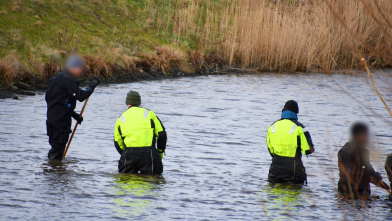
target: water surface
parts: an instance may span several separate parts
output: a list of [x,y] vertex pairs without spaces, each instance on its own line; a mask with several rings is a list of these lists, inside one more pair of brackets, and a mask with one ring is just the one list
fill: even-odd
[[[33,97],[23,97],[19,100],[0,100],[0,219],[49,220],[113,220],[117,219],[200,220],[283,220],[289,218],[295,220],[321,220],[372,219],[385,220],[390,218],[392,206],[385,191],[372,186],[372,199],[365,201],[354,201],[355,205],[349,205],[340,198],[336,188],[337,178],[337,149],[346,142],[348,126],[352,121],[360,119],[371,121],[375,128],[377,146],[372,151],[373,166],[386,177],[382,164],[387,154],[392,152],[391,139],[391,119],[371,87],[364,79],[347,76],[262,74],[258,75],[207,76],[100,86],[90,99],[84,115],[84,122],[78,129],[66,159],[60,164],[51,164],[46,159],[48,148],[45,123],[46,106],[43,93]],[[154,111],[162,121],[168,133],[167,155],[164,159],[164,172],[162,177],[128,175],[116,173],[119,155],[113,145],[113,132],[116,120],[125,109],[125,95],[131,89],[140,92],[143,106]],[[299,121],[308,128],[316,145],[316,153],[303,159],[308,175],[308,186],[271,185],[266,181],[271,159],[265,143],[267,128],[279,118],[284,102],[290,99],[296,99],[300,105]],[[390,91],[381,90],[386,97],[392,95]],[[77,111],[83,106],[79,102]]]

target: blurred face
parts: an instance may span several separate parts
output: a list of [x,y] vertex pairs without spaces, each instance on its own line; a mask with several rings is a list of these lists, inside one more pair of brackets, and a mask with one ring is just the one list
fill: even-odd
[[354,139],[354,141],[357,145],[364,146],[368,145],[370,140],[370,137],[368,133],[362,133],[364,134],[357,135]]
[[80,78],[83,74],[84,71],[83,68],[75,67],[71,68],[68,68],[68,71],[76,78]]

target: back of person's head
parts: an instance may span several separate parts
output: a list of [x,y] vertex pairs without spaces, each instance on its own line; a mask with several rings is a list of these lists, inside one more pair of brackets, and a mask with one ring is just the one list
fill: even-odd
[[296,114],[300,113],[299,112],[298,102],[297,104],[297,102],[293,100],[290,100],[286,102],[282,110],[282,112],[287,111],[291,111],[295,113]]
[[126,102],[126,104],[129,105],[136,106],[141,105],[141,97],[139,93],[135,91],[131,90],[127,93]]

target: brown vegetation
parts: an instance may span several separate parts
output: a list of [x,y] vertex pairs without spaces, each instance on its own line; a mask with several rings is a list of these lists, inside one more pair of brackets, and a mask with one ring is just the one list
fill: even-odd
[[184,70],[184,72],[187,68],[186,58],[184,54],[181,52],[170,47],[166,46],[161,46],[163,47],[156,47],[155,52],[156,53],[152,54],[144,53],[140,55],[140,59],[142,64],[142,66],[148,66],[158,71],[162,71],[165,75],[169,75],[169,72],[175,69],[180,70]]
[[6,84],[11,84],[13,81],[15,74],[14,70],[12,66],[12,65],[7,58],[3,58],[5,59],[0,59],[0,82],[2,82]]
[[[259,1],[237,0],[230,1],[218,0],[172,0],[158,1],[146,0],[144,5],[138,7],[122,0],[118,4],[105,0],[101,0],[92,5],[88,3],[67,3],[69,8],[76,5],[90,8],[108,5],[116,16],[121,12],[125,18],[138,21],[143,29],[139,34],[145,42],[138,41],[128,32],[123,32],[113,24],[115,18],[102,15],[90,10],[83,19],[112,31],[113,35],[102,35],[109,39],[96,35],[91,36],[82,28],[77,33],[73,28],[81,23],[81,18],[69,14],[61,16],[63,28],[58,29],[49,36],[47,43],[30,44],[25,38],[23,27],[9,29],[10,37],[3,43],[17,47],[17,51],[30,50],[22,59],[28,64],[24,73],[29,72],[45,81],[60,67],[66,53],[78,51],[85,56],[88,76],[97,75],[105,79],[114,78],[121,72],[129,75],[136,71],[148,72],[152,70],[159,71],[166,75],[175,70],[190,73],[198,72],[202,69],[218,66],[234,66],[262,71],[292,72],[301,71],[322,71],[330,73],[343,69],[360,67],[362,57],[369,62],[370,67],[392,67],[392,24],[390,14],[392,7],[389,0],[305,0],[277,1],[263,0]],[[10,75],[18,76],[21,70],[12,65],[12,71],[3,71],[1,82],[8,84],[12,83]],[[51,24],[43,17],[37,15],[34,25],[38,29]],[[36,4],[55,4],[48,1],[38,0]],[[142,14],[148,17],[141,23],[138,19]],[[2,70],[10,70],[10,66],[5,65],[3,60]],[[23,1],[15,5],[25,8]],[[164,39],[159,44],[154,38]],[[2,14],[7,14],[7,10],[2,8]],[[138,10],[128,10],[134,7]]]

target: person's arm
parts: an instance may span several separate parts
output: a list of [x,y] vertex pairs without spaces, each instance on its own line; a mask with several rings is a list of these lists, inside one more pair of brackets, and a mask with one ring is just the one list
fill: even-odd
[[70,94],[75,97],[78,101],[82,102],[85,100],[92,94],[96,87],[100,82],[99,77],[95,76],[94,76],[91,81],[89,85],[84,89],[81,89],[78,85],[76,81],[66,80],[61,82],[60,80],[59,83],[63,84],[67,89],[69,94]]
[[370,182],[377,186],[380,186],[380,184],[382,181],[382,177],[380,173],[376,172],[375,171],[370,162],[370,152],[366,149],[362,150],[361,150],[359,155],[361,163],[361,164],[363,167],[364,172],[364,176],[369,177],[370,177]]
[[160,153],[162,159],[165,151],[166,150],[167,136],[165,129],[162,123],[158,117],[152,111],[152,117],[155,127],[154,131],[157,138],[157,148],[159,153]]
[[114,132],[114,143],[115,147],[120,154],[121,154],[124,149],[125,149],[124,140],[121,133],[121,129],[120,125],[121,121],[119,118],[116,123],[115,129]]
[[303,153],[303,154],[308,155],[313,153],[314,151],[314,149],[313,144],[311,139],[310,134],[305,128],[299,127],[299,133],[301,144],[301,149]]
[[313,141],[312,143],[312,139],[310,134],[307,130],[305,133],[304,131],[304,135],[306,139],[309,146],[310,150],[305,153],[307,154],[311,154],[315,151]]
[[270,141],[270,134],[271,126],[268,130],[267,134],[267,138],[266,143],[267,141],[267,147],[269,148],[267,148],[272,158],[273,156],[273,148]]

